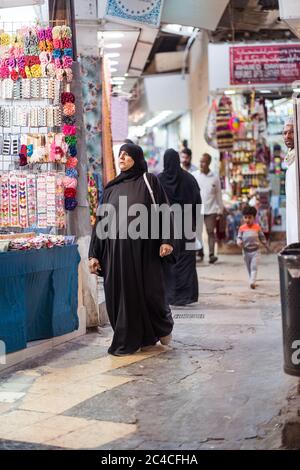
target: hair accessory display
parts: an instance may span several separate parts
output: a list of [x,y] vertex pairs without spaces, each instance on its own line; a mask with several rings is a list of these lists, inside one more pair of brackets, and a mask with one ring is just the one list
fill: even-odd
[[73,168],[67,168],[66,171],[66,176],[73,178],[78,178],[78,173],[77,169]]
[[70,125],[64,124],[63,129],[63,131],[64,135],[69,136],[77,135],[76,134],[76,126],[74,125]]
[[[69,84],[73,78],[72,68],[73,58],[72,32],[70,27],[64,26],[45,27],[37,24],[33,26],[21,27],[11,35],[4,31],[0,31],[0,151],[2,169],[0,173],[0,226],[25,228],[33,226],[42,228],[51,227],[64,228],[66,223],[66,210],[73,210],[77,206],[76,193],[78,176],[77,141],[75,95],[71,93]],[[22,249],[27,246],[25,242]]]
[[69,103],[65,103],[63,107],[63,111],[64,115],[69,116],[73,116],[75,113],[76,108],[75,107],[74,103],[73,103],[67,102]]
[[19,176],[18,180],[19,200],[19,223],[21,227],[22,228],[26,228],[28,225],[28,211],[27,190],[27,181],[26,176]]
[[19,225],[19,214],[18,193],[18,183],[17,179],[15,175],[11,175],[10,178],[9,184],[10,204],[10,226],[15,227]]
[[28,212],[28,225],[31,226],[35,226],[37,222],[37,213],[36,192],[36,179],[35,175],[32,175],[28,174],[27,177],[27,190]]
[[68,176],[65,176],[63,180],[63,183],[65,188],[71,188],[76,189],[77,187],[77,180],[76,178],[72,178]]
[[77,206],[78,204],[77,200],[74,198],[66,198],[65,201],[65,209],[69,211],[70,211],[74,210]]
[[76,190],[72,188],[66,188],[64,192],[64,196],[67,198],[75,198],[76,194]]
[[78,164],[78,159],[74,157],[70,157],[70,159],[69,157],[66,164],[66,168],[76,168]]
[[73,116],[67,116],[63,115],[62,120],[63,123],[70,125],[74,125],[76,121],[75,117]]
[[73,93],[67,92],[65,92],[61,94],[61,102],[63,105],[67,103],[75,103],[75,97]]
[[27,147],[26,145],[22,145],[20,151],[19,155],[20,159],[20,166],[26,166],[28,162],[27,159]]
[[66,142],[70,147],[71,145],[76,146],[77,142],[77,137],[75,136],[66,136],[65,139]]
[[0,188],[1,192],[0,203],[0,225],[5,227],[9,226],[10,222],[9,203],[9,176],[4,174],[0,176]]

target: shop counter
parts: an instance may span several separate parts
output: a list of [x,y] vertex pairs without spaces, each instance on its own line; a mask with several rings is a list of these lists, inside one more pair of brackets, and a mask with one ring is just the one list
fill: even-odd
[[39,250],[19,251],[12,251],[0,254],[0,340],[5,341],[6,353],[9,353],[26,348],[27,342],[60,336],[78,329],[79,323],[77,312],[78,296],[78,265],[80,260],[77,245],[67,245],[62,247],[44,248]]

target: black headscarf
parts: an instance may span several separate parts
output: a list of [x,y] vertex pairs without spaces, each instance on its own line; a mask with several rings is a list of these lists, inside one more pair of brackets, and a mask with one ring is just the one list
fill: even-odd
[[168,149],[164,155],[164,171],[158,176],[171,204],[177,203],[182,204],[192,204],[199,200],[200,196],[200,191],[196,179],[189,173],[181,168],[179,153],[173,149]]
[[105,188],[106,189],[123,181],[127,180],[131,180],[133,181],[137,179],[145,173],[148,169],[146,161],[144,157],[143,149],[139,146],[132,143],[127,143],[122,145],[120,149],[119,156],[123,150],[135,161],[134,165],[130,169],[126,171],[122,171],[118,176],[107,184]]

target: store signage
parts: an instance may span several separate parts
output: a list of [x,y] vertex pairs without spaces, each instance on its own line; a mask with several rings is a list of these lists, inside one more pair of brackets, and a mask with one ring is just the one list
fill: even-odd
[[287,45],[279,44],[281,45],[263,46],[254,46],[230,47],[230,85],[238,85],[282,83],[291,83],[296,80],[300,80],[300,44],[291,44]]
[[129,23],[136,23],[153,27],[159,27],[163,3],[164,0],[107,0],[106,12],[105,16],[114,19],[118,19],[118,21]]

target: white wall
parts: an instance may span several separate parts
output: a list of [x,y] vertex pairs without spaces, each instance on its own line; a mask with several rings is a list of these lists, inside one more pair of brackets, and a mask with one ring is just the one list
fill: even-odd
[[163,75],[146,76],[144,79],[144,83],[149,109],[149,111],[155,113],[168,110],[171,111],[184,111],[189,109],[189,91],[188,87],[189,83],[189,78],[187,75],[184,79],[181,74],[161,74]]
[[212,166],[215,171],[218,167],[219,157],[219,152],[207,144],[204,138],[204,134],[209,108],[209,92],[208,69],[208,38],[205,32],[198,36],[191,49],[190,54],[190,78],[189,82],[191,115],[191,148],[193,152],[193,163],[198,166],[202,154],[206,152],[212,155],[213,159],[213,164]]

